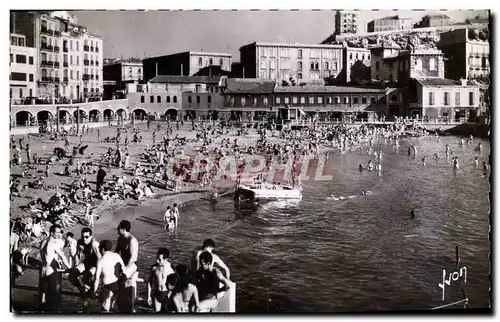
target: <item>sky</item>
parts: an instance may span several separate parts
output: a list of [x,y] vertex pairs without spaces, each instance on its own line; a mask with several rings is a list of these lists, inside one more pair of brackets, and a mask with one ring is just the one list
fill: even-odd
[[[79,25],[86,26],[89,32],[104,38],[104,57],[109,58],[121,57],[125,58],[134,57],[140,58],[163,55],[186,51],[222,52],[233,54],[233,61],[239,61],[239,47],[253,42],[308,43],[319,43],[334,32],[334,19],[335,11],[232,11],[123,11],[109,10],[107,11],[72,11],[77,17]],[[439,13],[439,11],[384,10],[376,11],[362,10],[357,12],[360,32],[366,32],[366,24],[371,20],[398,14],[402,17],[411,18],[417,23],[423,15]],[[453,22],[463,21],[467,18],[473,18],[478,15],[487,16],[487,11],[481,10],[450,10],[445,12]]]

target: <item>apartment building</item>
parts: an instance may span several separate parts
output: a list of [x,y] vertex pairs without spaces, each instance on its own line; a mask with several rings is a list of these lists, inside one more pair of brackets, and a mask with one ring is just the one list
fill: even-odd
[[12,12],[11,19],[11,29],[26,37],[26,45],[37,49],[37,97],[42,98],[49,98],[71,100],[97,97],[102,95],[103,89],[102,65],[103,59],[103,39],[90,34],[85,27],[77,24],[77,18],[64,11],[55,11],[50,13],[31,11]]
[[105,97],[110,97],[118,91],[122,91],[127,92],[128,84],[137,84],[144,79],[143,72],[143,66],[142,61],[137,61],[133,59],[128,59],[130,60],[119,61],[103,65],[104,89]]
[[26,98],[37,97],[37,69],[38,57],[36,48],[26,46],[26,38],[24,35],[16,34],[10,34],[11,41],[9,49],[10,55],[10,98],[18,102]]
[[220,66],[224,71],[231,72],[232,55],[227,53],[195,52],[189,51],[168,55],[148,58],[143,60],[144,74],[144,79],[146,82],[155,77],[161,75],[193,76],[201,70],[210,66]]
[[371,54],[370,50],[365,48],[349,47],[343,47],[343,57],[344,67],[342,71],[341,78],[342,83],[357,82],[370,79],[371,69]]
[[367,24],[367,32],[374,32],[391,31],[404,30],[408,30],[412,29],[412,22],[411,18],[402,18],[397,15],[394,16],[381,18],[371,21]]
[[335,35],[352,34],[358,34],[358,28],[357,13],[354,11],[337,10],[335,16]]
[[303,83],[314,82],[323,83],[323,79],[329,77],[338,77],[343,68],[342,51],[342,45],[292,44],[268,43],[260,43],[254,42],[240,48],[240,60],[243,78],[260,78],[280,82],[284,81],[298,84]]

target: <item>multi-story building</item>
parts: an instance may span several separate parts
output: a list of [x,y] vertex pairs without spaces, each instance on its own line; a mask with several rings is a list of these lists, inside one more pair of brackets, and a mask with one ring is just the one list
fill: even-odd
[[143,80],[143,66],[141,61],[127,60],[129,61],[121,61],[103,65],[103,75],[105,83],[104,88],[104,93],[105,97],[112,97],[118,91],[122,91],[125,93],[127,90],[127,84],[137,84]]
[[427,15],[423,17],[420,21],[415,27],[418,28],[439,27],[448,26],[450,23],[450,19],[449,17],[445,15],[438,14],[436,15]]
[[37,96],[37,69],[38,57],[36,48],[28,47],[26,45],[26,37],[18,34],[10,34],[11,41],[9,49],[10,53],[10,98],[16,102],[21,101],[26,98],[30,99]]
[[354,11],[337,10],[335,16],[335,35],[352,34],[357,34],[358,32],[357,13]]
[[342,50],[342,45],[320,45],[265,43],[260,43],[254,42],[240,48],[240,60],[243,74],[242,78],[260,78],[267,79],[279,82],[285,81],[299,84],[314,81],[322,83],[323,79],[329,77],[337,77],[343,69]]
[[26,42],[28,46],[36,48],[38,53],[37,78],[38,89],[37,96],[41,98],[65,99],[69,100],[96,97],[102,95],[103,89],[102,64],[103,60],[103,43],[102,38],[92,35],[84,27],[77,24],[76,16],[72,16],[65,11],[56,11],[49,14],[31,11],[14,12],[11,16],[12,22],[11,26],[17,32],[26,36]]
[[438,46],[443,52],[447,59],[445,74],[447,78],[453,79],[468,78],[476,78],[481,76],[489,78],[490,72],[490,45],[487,37],[482,39],[478,36],[481,31],[469,28],[451,30],[440,34],[440,39]]
[[370,79],[371,70],[371,62],[370,58],[371,54],[370,50],[365,48],[347,47],[343,47],[343,64],[344,66],[342,70],[341,79],[342,83],[357,82]]
[[[160,75],[150,80],[147,84],[137,85],[137,90],[128,94],[129,109],[138,117],[145,114],[150,114],[156,118],[163,117],[167,117],[171,119],[179,119],[182,117],[186,119],[201,116],[205,117],[208,113],[202,113],[213,110],[217,101],[217,96],[220,96],[219,91],[220,76],[207,77],[203,76],[184,76]],[[183,96],[189,101],[183,103]],[[194,100],[188,98],[188,96],[195,96]],[[183,95],[188,92],[190,95]],[[203,103],[201,98],[203,95]]]
[[144,79],[146,82],[155,77],[161,75],[169,75],[192,76],[204,68],[210,66],[221,66],[222,69],[229,72],[231,71],[232,58],[232,54],[222,53],[198,52],[187,51],[189,52],[178,53],[164,56],[153,57],[147,58],[143,60],[144,75]]
[[412,22],[411,18],[401,18],[397,15],[394,16],[381,18],[371,21],[367,24],[367,32],[395,31],[400,30],[407,30],[412,29]]
[[394,44],[383,43],[383,44],[379,46],[375,46],[370,48],[371,56],[370,64],[371,70],[370,74],[372,79],[380,80],[397,81],[397,66],[395,69],[392,62],[387,62],[392,58],[396,57],[401,49],[400,47]]

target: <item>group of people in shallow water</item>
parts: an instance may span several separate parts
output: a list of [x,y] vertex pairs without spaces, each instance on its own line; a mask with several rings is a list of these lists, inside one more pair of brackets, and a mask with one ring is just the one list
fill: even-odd
[[[103,312],[117,311],[130,313],[135,312],[137,283],[143,281],[139,277],[137,264],[139,253],[139,242],[131,233],[131,222],[122,219],[117,228],[118,236],[115,248],[111,240],[96,241],[91,228],[86,227],[81,230],[81,238],[75,239],[74,233],[68,232],[64,239],[62,227],[56,223],[50,227],[50,235],[40,243],[39,290],[41,308],[59,312],[61,303],[61,282],[62,274],[67,274],[68,281],[79,290],[81,297],[88,300],[94,298],[99,300]],[[215,245],[214,240],[208,239],[203,242],[202,247],[194,252],[191,267],[181,264],[175,266],[169,261],[170,253],[164,246],[158,249],[155,263],[150,267],[147,282],[147,302],[155,312],[209,312],[217,306],[220,299],[231,286],[229,269],[221,259],[213,252]],[[14,251],[18,246],[18,241],[14,240]]]

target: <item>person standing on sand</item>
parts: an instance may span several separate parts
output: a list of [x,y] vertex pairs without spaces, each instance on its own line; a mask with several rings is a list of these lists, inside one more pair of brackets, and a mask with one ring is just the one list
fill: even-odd
[[[139,245],[138,240],[130,233],[131,227],[131,223],[127,220],[122,220],[118,226],[117,229],[119,237],[118,236],[115,252],[120,255],[127,269],[127,278],[121,282],[123,287],[121,290],[121,296],[125,297],[125,299],[121,300],[122,305],[120,305],[120,312],[125,313],[134,313],[135,311],[136,283],[137,275],[137,265]],[[131,294],[127,294],[127,289],[131,291]]]
[[99,193],[100,193],[101,189],[102,184],[103,185],[106,174],[106,173],[102,166],[100,164],[99,169],[97,174],[96,185],[96,192]]
[[97,143],[100,143],[100,131],[101,130],[97,129]]

